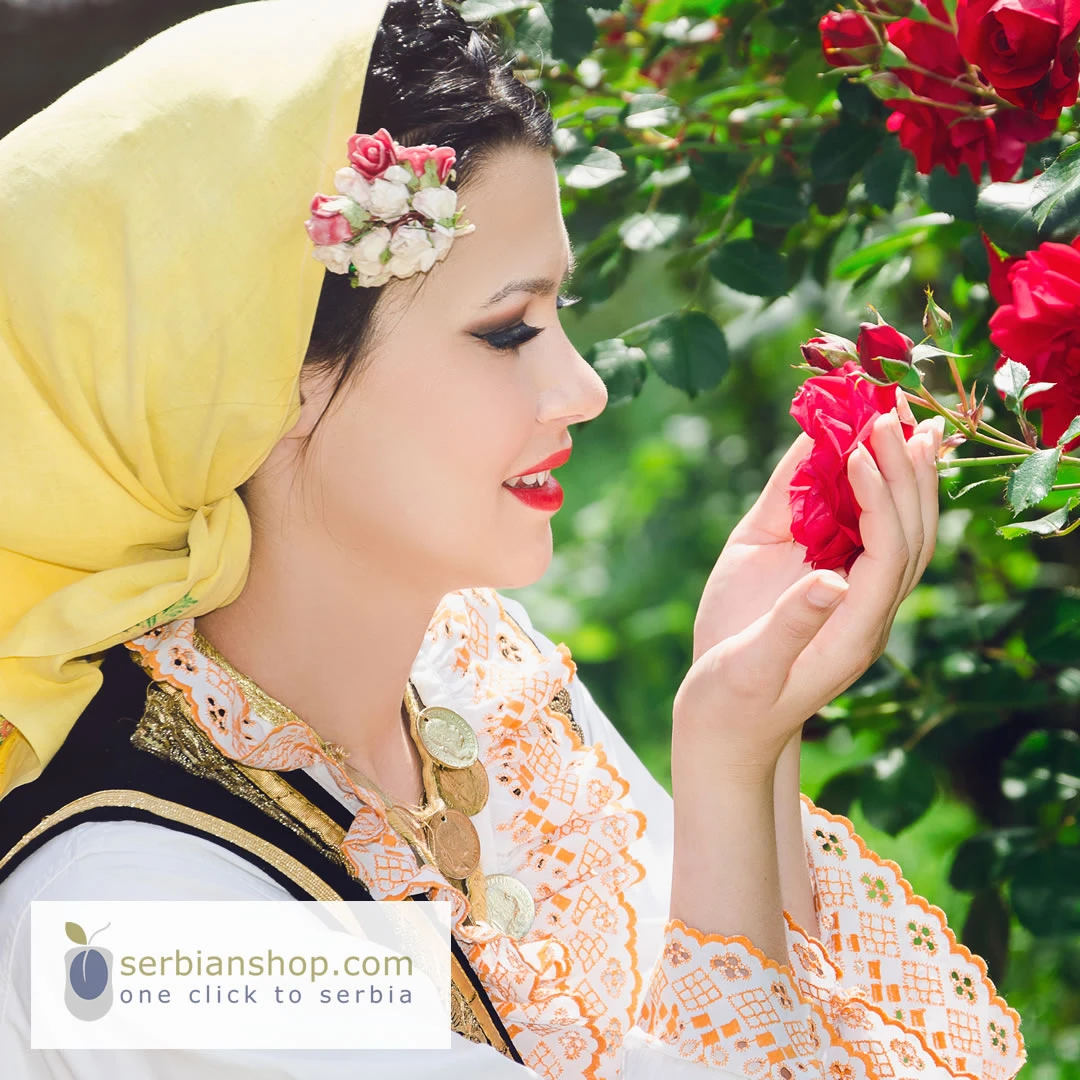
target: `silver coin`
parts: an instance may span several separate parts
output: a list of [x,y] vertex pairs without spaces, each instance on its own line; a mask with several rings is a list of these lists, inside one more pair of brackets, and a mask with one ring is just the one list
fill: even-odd
[[515,939],[522,937],[530,929],[535,917],[535,904],[527,887],[517,879],[507,874],[496,874],[485,877],[487,921]]
[[434,706],[423,709],[417,719],[417,732],[426,750],[441,765],[454,769],[468,768],[478,759],[479,748],[475,732],[464,718],[448,708]]

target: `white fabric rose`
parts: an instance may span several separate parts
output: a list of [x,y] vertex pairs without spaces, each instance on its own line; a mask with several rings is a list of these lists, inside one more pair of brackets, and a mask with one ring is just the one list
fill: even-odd
[[354,257],[354,247],[347,243],[340,243],[335,245],[316,245],[313,249],[313,256],[325,265],[332,272],[339,274],[347,274]]
[[423,214],[428,218],[436,221],[440,221],[452,218],[456,212],[457,200],[457,192],[444,185],[443,186],[423,188],[414,195],[412,202],[413,209]]
[[424,226],[417,224],[404,224],[395,229],[390,244],[391,258],[386,267],[398,278],[406,278],[416,273],[429,270],[436,260],[436,252],[432,245],[428,230]]
[[379,178],[372,182],[369,203],[366,208],[373,217],[386,221],[390,221],[401,217],[410,210],[409,200],[410,194],[406,185]]
[[431,228],[430,240],[436,253],[436,259],[441,262],[449,252],[455,236],[454,230],[436,223]]
[[399,165],[392,165],[383,172],[382,178],[390,182],[403,184],[407,184],[413,179],[413,175],[410,171]]
[[350,166],[338,170],[335,175],[335,186],[338,192],[352,199],[366,210],[370,210],[371,192],[371,183],[364,178],[359,172]]
[[377,276],[385,272],[386,266],[381,257],[390,244],[391,232],[387,227],[381,226],[367,232],[352,247],[352,260],[359,274],[370,276]]

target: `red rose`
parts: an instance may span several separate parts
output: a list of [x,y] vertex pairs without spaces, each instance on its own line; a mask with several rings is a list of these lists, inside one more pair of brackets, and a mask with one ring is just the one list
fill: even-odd
[[896,381],[886,373],[880,359],[890,359],[910,365],[914,341],[889,325],[865,322],[860,324],[860,332],[857,345],[860,364],[864,370],[876,379],[883,381]]
[[826,333],[810,339],[799,347],[807,364],[823,372],[830,372],[857,357],[856,345],[847,339],[836,335]]
[[[1042,440],[1048,446],[1054,445],[1080,411],[1080,238],[1069,244],[1046,242],[1022,258],[1014,259],[998,279],[998,289],[1009,294],[989,321],[991,342],[1003,353],[996,366],[1000,368],[1008,357],[1024,365],[1031,373],[1031,382],[1055,382],[1054,388],[1033,394],[1025,400],[1025,408],[1041,410]],[[1077,440],[1072,440],[1066,448],[1074,447]]]
[[1017,257],[1002,257],[986,235],[982,234],[983,243],[986,250],[989,264],[989,271],[988,284],[993,299],[1000,305],[1011,303],[1012,296],[1011,285],[1009,280],[1011,268],[1022,260]]
[[[830,374],[808,378],[793,398],[790,413],[814,440],[814,448],[795,470],[789,490],[793,538],[807,549],[804,561],[813,564],[813,569],[850,569],[862,548],[858,525],[861,513],[846,473],[846,462],[857,445],[865,443],[870,454],[875,454],[868,440],[876,418],[898,406],[898,388],[877,386],[863,378],[858,363],[850,361]],[[899,411],[904,439],[911,439],[915,424],[905,401],[905,408]]]
[[[965,164],[976,182],[981,178],[984,163],[988,165],[992,181],[1011,180],[1022,163],[1027,144],[1045,139],[1052,133],[1056,125],[1029,112],[1004,108],[985,118],[967,117],[953,108],[943,108],[900,97],[885,102],[893,110],[887,121],[888,129],[897,133],[900,143],[915,156],[917,171],[928,175],[939,164],[954,176]],[[893,72],[916,96],[949,105],[982,106],[982,101],[975,95],[948,81],[965,77],[968,68],[951,32],[907,18],[892,23],[887,30],[888,39],[914,64],[937,74],[937,78],[909,68],[897,68]],[[937,19],[947,19],[940,0],[928,0],[928,8]]]
[[354,134],[348,139],[348,151],[351,164],[364,178],[370,181],[380,176],[389,167],[397,163],[393,140],[386,128],[380,128],[374,135]]
[[1073,0],[959,0],[957,14],[959,50],[969,62],[976,65],[998,94],[1019,107],[1032,111],[1044,119],[1057,119],[1063,107],[1076,103],[1080,62],[1077,53],[1077,39],[1080,32],[1080,5]]
[[819,21],[819,30],[821,35],[824,58],[830,65],[838,67],[867,64],[872,64],[880,57],[882,46],[878,35],[869,19],[861,13],[851,10],[827,12]]
[[341,196],[331,197],[316,193],[311,204],[312,217],[304,223],[312,241],[317,245],[334,245],[350,239],[353,233],[352,227],[348,220],[335,209],[327,209],[327,204],[341,203]]

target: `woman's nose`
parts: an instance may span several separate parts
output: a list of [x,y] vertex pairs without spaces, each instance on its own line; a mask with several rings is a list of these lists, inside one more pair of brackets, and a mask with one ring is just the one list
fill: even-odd
[[601,377],[576,349],[563,331],[559,350],[561,362],[549,365],[548,369],[556,375],[542,393],[538,419],[542,421],[559,420],[564,423],[578,423],[593,419],[603,411],[608,401],[608,391]]

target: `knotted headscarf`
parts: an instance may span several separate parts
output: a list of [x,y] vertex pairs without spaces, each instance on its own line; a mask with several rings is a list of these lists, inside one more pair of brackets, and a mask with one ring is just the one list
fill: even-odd
[[0,796],[39,776],[101,684],[98,652],[178,616],[203,614],[236,599],[246,579],[250,545],[249,521],[237,491],[299,416],[298,380],[324,275],[303,225],[314,192],[330,190],[357,119],[371,46],[386,0],[259,0],[200,15],[160,34],[79,85],[0,141]]

